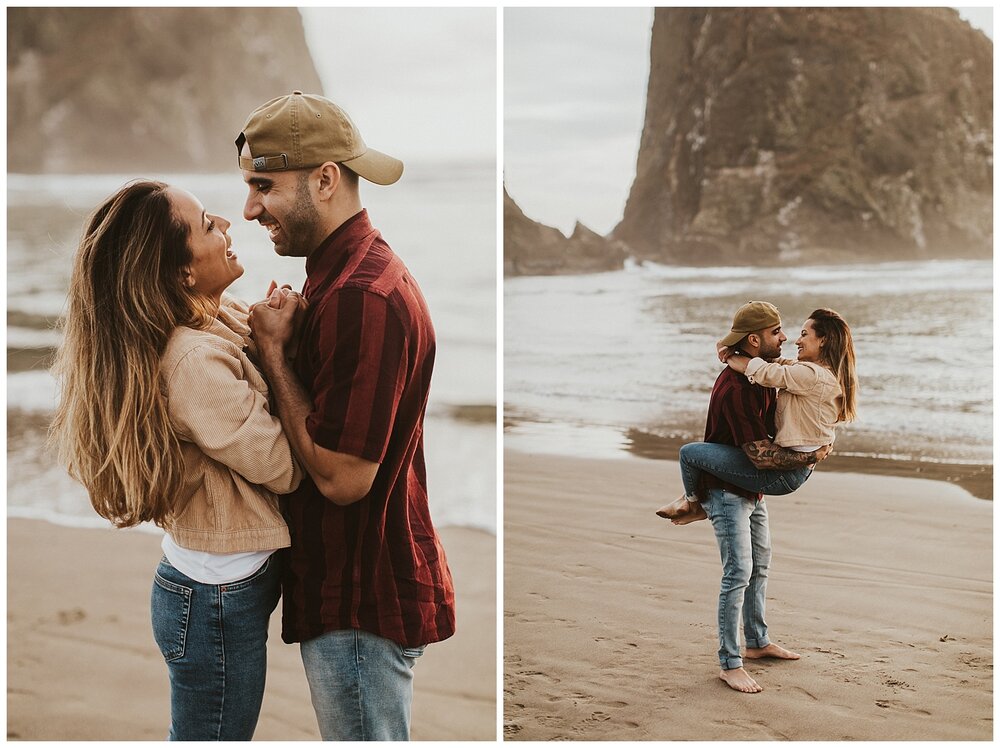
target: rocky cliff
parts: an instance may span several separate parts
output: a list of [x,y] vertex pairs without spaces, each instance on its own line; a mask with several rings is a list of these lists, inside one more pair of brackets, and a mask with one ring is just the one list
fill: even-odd
[[830,261],[857,259],[908,259],[951,256],[989,256],[992,245],[993,89],[991,40],[960,19],[955,10],[940,8],[657,8],[654,19],[646,112],[635,178],[621,223],[611,233],[639,257],[679,263]]
[[322,86],[306,46],[301,17],[295,8],[10,8],[7,12],[7,78],[8,172],[49,172],[230,171],[236,168],[234,139],[250,111],[266,100],[298,89],[321,94]]
[[626,255],[625,250],[618,242],[610,241],[578,222],[571,236],[567,238],[558,229],[541,224],[527,217],[503,189],[504,276],[566,274],[611,271],[622,269]]

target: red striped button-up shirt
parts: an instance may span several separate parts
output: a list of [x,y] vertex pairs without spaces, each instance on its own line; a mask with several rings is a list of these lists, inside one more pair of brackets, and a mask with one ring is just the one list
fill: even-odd
[[435,337],[426,303],[414,279],[362,210],[337,229],[306,261],[307,279],[303,292],[310,304],[294,366],[299,378],[312,395],[313,409],[305,424],[316,445],[380,464],[370,492],[363,500],[341,507],[322,496],[309,476],[283,503],[292,541],[283,582],[283,641],[305,641],[331,630],[358,628],[411,647],[446,639],[455,631],[454,589],[446,558],[429,514],[423,448],[423,423],[435,353]]
[[[718,377],[711,393],[704,441],[737,446],[772,437],[775,432],[774,420],[777,390],[750,383],[746,377],[727,366]],[[701,480],[701,489],[721,488],[748,499],[759,500],[763,494],[751,492],[726,482],[704,471]]]

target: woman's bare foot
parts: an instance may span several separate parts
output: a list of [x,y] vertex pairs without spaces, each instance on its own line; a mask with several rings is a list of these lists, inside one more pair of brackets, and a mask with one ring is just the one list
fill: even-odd
[[794,660],[800,659],[800,655],[770,642],[768,645],[762,648],[746,648],[744,657],[748,659],[775,658],[779,659]]
[[675,516],[672,520],[672,524],[679,525],[687,524],[695,521],[707,519],[707,513],[699,502],[688,502],[690,507],[689,511],[682,515]]
[[689,511],[691,502],[686,498],[686,495],[683,495],[674,501],[662,507],[656,511],[657,515],[664,518],[671,519],[680,516]]
[[763,689],[742,667],[734,669],[720,671],[719,678],[733,689],[745,693],[757,693],[762,691]]

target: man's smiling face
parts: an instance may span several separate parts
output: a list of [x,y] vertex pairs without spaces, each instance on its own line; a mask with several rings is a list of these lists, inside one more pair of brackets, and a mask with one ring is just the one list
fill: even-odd
[[[323,239],[319,212],[315,204],[310,185],[310,179],[313,169],[289,171],[261,172],[243,170],[242,174],[249,190],[243,213],[244,218],[249,221],[257,221],[267,229],[276,253],[281,256],[306,257],[318,246]],[[249,147],[244,143],[241,155],[250,157]]]

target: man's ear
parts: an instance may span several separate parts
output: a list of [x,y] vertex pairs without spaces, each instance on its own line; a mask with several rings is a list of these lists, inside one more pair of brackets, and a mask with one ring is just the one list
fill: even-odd
[[318,196],[320,200],[330,200],[336,192],[342,181],[342,176],[340,166],[331,160],[318,167]]
[[750,333],[746,339],[747,345],[756,348],[760,348],[761,339],[759,335],[755,333]]

